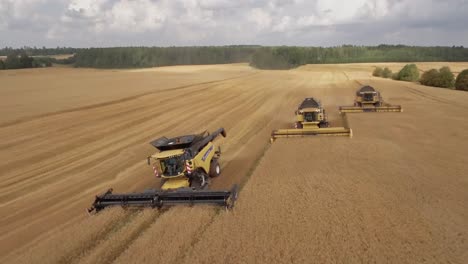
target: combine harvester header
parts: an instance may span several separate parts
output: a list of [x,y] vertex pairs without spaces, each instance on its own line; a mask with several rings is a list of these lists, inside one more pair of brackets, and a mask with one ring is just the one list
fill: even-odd
[[271,143],[277,138],[282,138],[299,137],[320,135],[333,136],[347,136],[352,137],[352,130],[346,124],[346,127],[330,127],[325,111],[319,101],[311,97],[309,98],[305,98],[298,108],[295,112],[296,117],[295,128],[289,129],[279,129],[272,131],[271,138]]
[[93,205],[88,209],[88,213],[97,212],[109,206],[138,207],[144,207],[159,208],[166,205],[189,204],[208,204],[224,206],[228,209],[233,207],[238,195],[238,188],[236,184],[229,190],[207,190],[212,178],[221,175],[221,168],[218,162],[222,152],[218,146],[217,150],[213,142],[219,135],[226,136],[225,128],[220,128],[211,134],[206,131],[200,134],[179,136],[180,137],[169,138],[163,137],[153,141],[151,143],[159,152],[148,157],[147,159],[148,165],[153,165],[154,176],[161,179],[161,189],[153,189],[138,193],[114,194],[112,188],[103,194],[96,196]]
[[379,91],[376,91],[373,87],[369,86],[364,86],[356,92],[354,106],[340,106],[339,109],[340,113],[351,113],[374,112],[402,112],[403,110],[400,105],[391,105],[384,102]]
[[172,190],[150,190],[140,193],[114,194],[112,189],[109,189],[108,191],[101,195],[96,196],[93,206],[88,209],[88,213],[98,212],[107,207],[113,206],[132,207],[142,207],[159,208],[166,206],[185,204],[191,205],[196,204],[207,204],[223,206],[227,209],[232,209],[238,196],[238,186],[235,185],[228,191],[194,190],[189,188],[171,191]]

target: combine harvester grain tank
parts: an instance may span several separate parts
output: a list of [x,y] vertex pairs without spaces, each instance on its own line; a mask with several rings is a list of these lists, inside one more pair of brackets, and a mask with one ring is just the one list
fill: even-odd
[[[304,99],[295,112],[296,119],[295,128],[287,129],[279,129],[272,131],[271,138],[271,142],[278,138],[283,138],[300,137],[321,135],[322,136],[345,136],[352,137],[352,129],[347,124],[343,127],[330,127],[325,111],[320,102],[314,98],[310,97]],[[345,120],[347,119],[343,116]]]
[[351,113],[374,112],[403,112],[402,106],[398,105],[391,105],[384,102],[381,95],[379,91],[377,91],[372,87],[367,85],[360,88],[356,93],[355,101],[353,106],[340,106],[339,109],[340,113]]
[[209,204],[223,206],[229,209],[233,207],[238,195],[238,188],[236,184],[229,190],[208,190],[211,178],[221,175],[221,169],[218,161],[221,155],[221,149],[216,147],[213,142],[219,135],[226,137],[226,133],[223,127],[210,134],[206,131],[200,134],[179,136],[179,137],[170,138],[162,137],[150,143],[160,151],[152,155],[147,158],[148,165],[153,165],[153,169],[155,176],[161,180],[161,188],[148,190],[138,193],[114,193],[111,188],[104,193],[96,196],[93,205],[88,209],[88,213],[98,212],[103,209],[111,206],[160,208],[163,206],[183,204]]

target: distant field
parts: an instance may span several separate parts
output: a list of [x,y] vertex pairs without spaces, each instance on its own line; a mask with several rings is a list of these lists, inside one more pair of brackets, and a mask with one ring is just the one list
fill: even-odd
[[[58,59],[65,59],[73,56],[75,54],[61,54],[59,55],[49,55],[31,56],[34,57],[48,57]],[[0,56],[0,60],[5,60],[7,56]]]
[[[73,56],[75,54],[62,54],[58,55],[49,55],[45,57],[48,57],[58,59],[65,59]],[[33,56],[36,57],[43,57],[41,56]]]
[[[405,65],[393,63],[370,64],[308,65],[285,71],[263,71],[254,69],[245,64],[167,67],[132,70],[111,70],[52,68],[0,71],[0,216],[0,263],[377,263],[468,263],[468,249],[468,93],[372,77],[374,66],[390,67],[394,71]],[[163,211],[110,209],[90,218],[85,212],[95,195],[112,187],[118,192],[141,191],[159,185],[144,159],[155,151],[148,143],[155,138],[212,130],[220,127],[226,128],[227,138],[220,140],[223,151],[221,176],[213,180],[212,189],[225,189],[236,183],[243,184],[238,203],[231,213],[208,206],[178,207]],[[354,138],[320,137],[281,139],[269,145],[271,129],[292,127],[295,109],[304,97],[317,97],[324,104],[332,124],[339,124],[338,106],[352,104],[355,90],[364,84],[370,84],[380,90],[387,103],[403,105],[404,113],[374,113],[352,114],[347,117],[354,132]],[[416,63],[422,70],[449,66],[456,72],[468,67],[468,63]]]
[[[371,74],[375,67],[387,67],[394,72],[397,72],[403,68],[407,63],[354,63],[350,64],[340,64],[336,65],[334,64],[316,65],[318,64],[311,65],[307,65],[299,67],[298,70],[305,70],[323,67],[340,68],[345,68],[350,71],[365,72],[370,71]],[[463,70],[468,68],[468,62],[426,62],[424,63],[415,63],[421,71],[427,71],[431,69],[438,69],[444,66],[449,66],[454,74],[458,74]]]
[[184,86],[233,78],[251,74],[256,72],[244,64],[237,64],[229,66],[222,65],[216,66],[189,66],[153,68],[133,70],[108,70],[64,68],[47,68],[0,71],[0,79],[2,83],[0,93],[2,102],[0,109],[4,114],[0,116],[0,124],[35,116],[99,104],[107,104],[113,101],[126,99],[141,95]]

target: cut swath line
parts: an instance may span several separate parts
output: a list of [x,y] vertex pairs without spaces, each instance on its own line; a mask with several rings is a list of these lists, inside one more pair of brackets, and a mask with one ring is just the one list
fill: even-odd
[[94,236],[90,239],[88,243],[77,248],[69,254],[61,258],[57,263],[61,263],[66,264],[72,263],[76,261],[86,254],[96,246],[104,240],[105,240],[120,229],[125,225],[133,220],[137,215],[137,211],[131,211],[126,215],[125,215],[123,219],[118,219],[110,223],[104,227],[103,231],[96,236]]
[[39,115],[24,117],[16,120],[10,121],[4,123],[0,123],[0,128],[2,128],[22,123],[30,121],[35,119],[67,113],[72,112],[91,109],[106,106],[120,103],[140,98],[149,95],[154,94],[174,91],[184,89],[191,88],[195,86],[202,85],[224,82],[224,81],[233,80],[246,77],[257,74],[259,73],[251,73],[243,75],[219,80],[205,82],[190,84],[177,87],[160,90],[156,91],[148,92],[133,96],[106,102],[96,104],[80,107],[68,109],[60,111],[47,113]]
[[417,90],[417,89],[406,86],[404,87],[413,94],[419,96],[426,99],[441,103],[466,109],[468,109],[467,107],[456,102],[438,97],[433,95],[428,94],[422,91]]
[[188,255],[188,253],[194,246],[196,244],[200,241],[204,234],[214,222],[216,218],[220,211],[219,208],[218,209],[213,216],[209,218],[209,221],[202,225],[198,232],[195,233],[192,237],[191,241],[186,246],[179,249],[179,253],[177,258],[172,262],[174,263],[182,263],[182,259],[183,261]]
[[132,242],[136,240],[139,237],[147,230],[151,227],[154,222],[165,212],[169,209],[167,208],[162,208],[164,209],[159,209],[157,214],[155,214],[152,218],[147,221],[146,221],[137,229],[135,233],[132,234],[129,238],[125,240],[126,242],[118,249],[116,254],[112,255],[112,258],[111,258],[105,261],[110,263],[114,261],[119,257],[128,249]]
[[[114,233],[104,240],[99,243],[93,251],[93,249],[89,250],[87,254],[81,258],[79,262],[90,263],[110,263],[117,259],[120,255],[124,253],[126,249],[152,225],[166,210],[162,209],[163,210],[155,210],[151,212],[145,211],[140,211],[137,217]],[[145,213],[150,213],[146,217]]]

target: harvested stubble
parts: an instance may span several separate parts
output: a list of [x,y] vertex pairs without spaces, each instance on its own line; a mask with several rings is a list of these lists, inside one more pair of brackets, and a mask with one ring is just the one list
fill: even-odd
[[[175,68],[164,71],[124,71],[60,70],[58,83],[72,84],[54,94],[44,79],[56,69],[12,71],[0,76],[12,89],[0,89],[0,109],[3,114],[0,129],[0,235],[0,263],[136,262],[199,262],[206,263],[319,262],[438,262],[467,263],[467,182],[466,178],[468,149],[467,93],[424,87],[414,84],[370,78],[372,65],[326,65],[306,66],[291,71],[256,71],[241,65],[224,65],[179,72]],[[221,126],[226,128],[229,137],[223,139],[222,176],[213,181],[213,188],[228,188],[233,183],[246,182],[235,210],[227,213],[210,207],[173,208],[165,212],[108,210],[90,218],[84,216],[84,209],[92,203],[93,195],[113,186],[116,191],[135,191],[158,186],[143,158],[154,151],[147,143],[156,137],[213,130]],[[348,115],[354,139],[320,137],[279,140],[267,148],[270,130],[292,126],[294,109],[304,97],[313,96],[322,100],[333,124],[341,125],[336,106],[349,105],[358,86],[354,79],[378,88],[388,103],[404,105],[405,113]],[[38,95],[24,98],[27,81],[36,83]],[[83,79],[96,92],[80,91],[78,79]],[[142,85],[129,92],[128,87],[132,80]],[[19,108],[8,102],[23,102],[25,106]],[[69,99],[70,105],[57,103]],[[173,79],[179,86],[171,86]],[[256,161],[262,159],[255,170]]]

